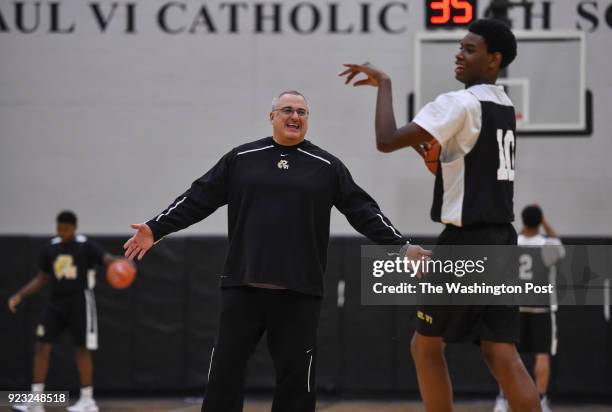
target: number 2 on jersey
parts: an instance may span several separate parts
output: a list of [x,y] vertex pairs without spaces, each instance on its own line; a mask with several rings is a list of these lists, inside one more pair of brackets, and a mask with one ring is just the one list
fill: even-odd
[[527,254],[522,254],[519,258],[519,278],[522,280],[526,280],[528,281],[533,279],[533,259],[531,255]]

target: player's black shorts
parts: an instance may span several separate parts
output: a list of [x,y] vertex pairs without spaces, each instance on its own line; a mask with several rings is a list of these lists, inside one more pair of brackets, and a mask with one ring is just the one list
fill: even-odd
[[556,351],[556,328],[554,316],[555,312],[537,313],[532,313],[520,312],[520,341],[517,347],[521,353],[545,353],[554,355]]
[[53,295],[47,303],[43,311],[41,320],[37,326],[35,333],[38,342],[53,343],[57,341],[63,332],[67,329],[76,345],[86,347],[92,350],[97,349],[97,316],[93,291],[89,290],[85,290],[77,293],[66,295]]
[[[515,343],[519,341],[519,312],[517,306],[452,306],[422,305],[417,308],[417,324],[416,329],[421,335],[438,337],[442,337],[445,342],[471,342],[478,343],[483,340],[497,342],[511,342]],[[516,245],[517,235],[513,225],[509,224],[483,224],[464,227],[459,227],[448,225],[438,238],[437,245]]]

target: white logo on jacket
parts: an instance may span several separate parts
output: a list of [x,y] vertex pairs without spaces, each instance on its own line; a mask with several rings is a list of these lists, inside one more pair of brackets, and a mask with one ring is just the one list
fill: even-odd
[[277,163],[277,167],[280,169],[287,169],[289,168],[289,164],[287,160],[281,160]]

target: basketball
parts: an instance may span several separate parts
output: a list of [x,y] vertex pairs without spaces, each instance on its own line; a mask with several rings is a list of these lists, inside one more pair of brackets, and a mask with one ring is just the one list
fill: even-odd
[[126,259],[119,259],[111,263],[108,268],[106,275],[107,281],[113,288],[122,289],[129,287],[133,282],[136,276],[136,267],[132,262]]
[[423,158],[426,166],[432,174],[436,175],[438,168],[438,163],[440,155],[441,147],[437,140],[433,139],[429,142],[430,148],[426,154]]

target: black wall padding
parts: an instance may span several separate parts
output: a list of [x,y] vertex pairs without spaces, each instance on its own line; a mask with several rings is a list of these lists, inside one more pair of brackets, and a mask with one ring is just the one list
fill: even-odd
[[393,381],[394,345],[392,338],[395,328],[395,308],[390,306],[361,306],[360,258],[362,239],[349,239],[345,239],[343,263],[346,284],[345,291],[345,303],[342,313],[343,323],[341,332],[343,353],[341,366],[342,374],[340,384],[343,389],[352,392],[364,392],[386,390],[392,388]]
[[[102,268],[97,278],[96,296],[99,318],[100,349],[94,353],[95,367],[95,386],[97,392],[133,394],[187,393],[202,395],[206,383],[211,353],[217,328],[219,298],[218,277],[224,264],[227,242],[226,237],[170,237],[157,244],[144,260],[137,263],[139,272],[134,284],[126,290],[115,290],[106,283]],[[330,243],[318,342],[317,382],[319,391],[345,395],[381,394],[399,396],[418,394],[416,374],[410,353],[410,342],[415,326],[415,308],[407,306],[361,306],[360,275],[360,247],[366,240],[355,237],[334,237]],[[585,307],[561,307],[558,314],[559,349],[553,361],[551,396],[571,396],[575,399],[610,398],[612,391],[612,356],[611,323],[605,320],[602,306]],[[35,275],[38,255],[48,239],[42,237],[0,236],[0,257],[4,265],[0,278],[0,390],[29,388],[31,380],[35,330],[45,298],[44,293],[27,300],[15,315],[9,313],[6,304],[8,297]],[[458,396],[480,393],[494,394],[497,389],[477,347],[472,345],[452,345],[446,350],[455,392]],[[47,385],[49,389],[77,390],[79,385],[72,344],[65,334],[54,350]],[[275,384],[274,371],[264,336],[249,365],[247,390],[271,392]],[[93,237],[110,253],[120,256],[125,237]],[[570,244],[609,244],[611,239],[571,238]],[[338,284],[345,281],[344,304],[339,306]],[[414,239],[414,243],[433,244],[432,238]]]
[[186,264],[187,287],[185,291],[185,302],[184,306],[185,328],[184,333],[185,337],[182,363],[185,367],[184,374],[185,388],[202,391],[207,381],[207,377],[210,364],[210,358],[218,325],[220,293],[218,286],[218,277],[222,270],[228,245],[226,237],[217,237],[213,238],[197,239],[186,238]]
[[186,272],[186,239],[170,239],[163,240],[163,247],[154,247],[138,265],[140,282],[135,285],[135,293],[132,309],[136,322],[131,325],[133,342],[132,363],[133,384],[144,390],[162,387],[172,390],[180,390],[183,386],[183,359],[185,320],[184,314],[185,294],[188,287]]
[[2,271],[0,277],[0,387],[7,388],[14,383],[19,386],[28,385],[32,360],[22,354],[32,350],[30,337],[33,331],[29,326],[30,311],[34,305],[30,304],[23,304],[14,315],[8,309],[7,302],[10,296],[28,280],[28,263],[30,259],[30,243],[28,238],[22,237],[0,237],[0,260],[2,264]]
[[327,268],[324,281],[324,290],[325,296],[322,305],[318,332],[317,361],[316,377],[318,389],[326,391],[339,391],[340,361],[343,354],[340,338],[341,322],[341,310],[338,306],[338,282],[343,278],[342,265],[343,239],[331,239],[329,246]]
[[396,319],[394,335],[391,337],[394,345],[394,362],[392,366],[395,368],[394,374],[393,391],[397,391],[406,394],[416,394],[418,391],[416,371],[410,351],[411,340],[416,326],[416,306],[399,306],[395,308],[396,312]]
[[602,306],[590,306],[580,307],[575,311],[573,307],[561,306],[557,315],[559,340],[558,353],[554,361],[554,388],[556,392],[572,395],[579,395],[587,392],[596,395],[612,395],[612,343],[610,339],[610,322],[605,321]]

